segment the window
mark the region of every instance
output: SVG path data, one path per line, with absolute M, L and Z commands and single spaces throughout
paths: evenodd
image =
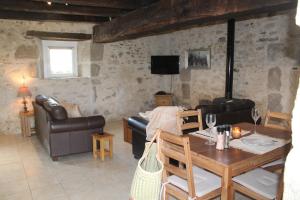
M 47 78 L 65 78 L 76 77 L 78 76 L 77 61 L 77 42 L 61 41 L 42 41 L 43 48 L 44 70 L 44 77 Z

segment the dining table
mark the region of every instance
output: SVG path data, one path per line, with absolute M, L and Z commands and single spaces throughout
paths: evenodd
M 221 150 L 217 150 L 215 145 L 206 145 L 205 143 L 207 140 L 203 138 L 192 135 L 187 135 L 190 139 L 191 154 L 193 165 L 203 168 L 207 170 L 220 176 L 222 180 L 221 183 L 222 190 L 221 193 L 221 200 L 229 200 L 234 199 L 233 183 L 232 178 L 241 174 L 262 166 L 263 165 L 282 158 L 286 157 L 291 147 L 291 132 L 272 128 L 265 127 L 261 125 L 257 125 L 256 128 L 257 133 L 275 138 L 283 139 L 287 141 L 283 146 L 262 154 L 256 154 L 252 153 L 236 148 L 230 147 L 227 149 Z M 248 135 L 253 134 L 254 128 L 254 124 L 248 123 L 240 123 L 232 125 L 239 127 L 243 130 L 249 131 L 249 133 L 243 136 L 244 137 Z

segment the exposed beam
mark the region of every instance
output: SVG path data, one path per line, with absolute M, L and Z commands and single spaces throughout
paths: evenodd
M 129 9 L 135 9 L 140 6 L 139 1 L 140 0 L 51 0 L 51 2 L 64 4 L 67 3 L 73 5 L 89 6 L 102 7 L 112 8 Z M 32 0 L 35 1 L 37 1 L 46 2 L 50 0 Z
M 52 32 L 34 31 L 27 31 L 25 36 L 36 37 L 43 40 L 54 40 L 71 41 L 80 41 L 93 39 L 91 34 L 77 33 L 70 33 Z
M 108 18 L 106 17 L 86 16 L 78 15 L 63 15 L 59 14 L 39 13 L 30 12 L 18 11 L 14 11 L 0 10 L 0 19 L 9 19 L 22 20 L 41 21 L 60 21 L 79 22 L 99 23 L 103 22 L 108 21 Z
M 125 13 L 126 10 L 124 10 L 113 8 L 98 8 L 89 6 L 85 6 L 69 5 L 68 6 L 61 4 L 53 4 L 50 6 L 43 2 L 26 1 L 14 0 L 1 0 L 0 3 L 0 9 L 4 10 L 15 11 L 33 12 L 44 13 L 62 14 L 71 15 L 75 15 L 96 16 L 109 16 L 113 17 L 118 16 Z
M 130 39 L 180 30 L 197 26 L 219 22 L 223 22 L 229 18 L 237 18 L 252 15 L 257 15 L 264 13 L 279 11 L 294 8 L 296 7 L 297 1 L 295 0 L 268 0 L 266 1 L 256 0 L 185 0 L 179 1 L 171 0 L 163 0 L 159 3 L 152 4 L 148 7 L 143 7 L 124 16 L 113 19 L 112 21 L 103 23 L 94 27 L 94 41 L 102 43 L 118 41 L 126 39 Z

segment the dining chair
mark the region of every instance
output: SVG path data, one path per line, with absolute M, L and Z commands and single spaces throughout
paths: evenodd
M 272 173 L 261 168 L 258 168 L 240 175 L 233 178 L 233 187 L 235 192 L 237 191 L 250 197 L 254 199 L 261 200 L 274 200 L 274 199 L 278 200 L 282 199 L 283 189 L 283 174 L 279 175 L 275 173 Z
M 268 111 L 267 112 L 265 120 L 264 126 L 267 127 L 284 130 L 290 131 L 291 129 L 291 115 L 287 113 L 274 112 Z M 274 121 L 275 119 L 277 123 L 274 123 Z
M 282 130 L 291 131 L 291 115 L 287 113 L 284 113 L 267 111 L 264 127 L 268 127 Z M 280 173 L 282 170 L 284 166 L 285 161 L 284 159 L 280 159 L 264 165 L 261 167 L 272 172 L 276 172 Z M 273 123 L 275 119 L 277 123 Z
M 170 196 L 176 197 L 177 199 L 182 200 L 196 199 L 198 200 L 215 198 L 221 194 L 221 178 L 205 170 L 198 167 L 192 165 L 189 138 L 184 136 L 177 136 L 167 132 L 161 131 L 158 139 L 159 145 L 159 156 L 164 165 L 163 174 L 163 184 L 165 192 L 165 199 L 169 199 Z M 186 168 L 181 168 L 178 166 L 172 165 L 169 161 L 170 159 L 174 159 L 185 164 Z
M 185 131 L 194 129 L 203 130 L 201 109 L 197 110 L 193 110 L 181 111 L 177 112 L 177 128 L 183 132 Z M 191 120 L 193 117 L 197 119 L 198 120 Z

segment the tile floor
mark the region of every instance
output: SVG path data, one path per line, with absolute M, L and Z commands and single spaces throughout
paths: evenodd
M 122 122 L 107 123 L 106 130 L 114 134 L 114 155 L 113 159 L 106 159 L 103 163 L 102 161 L 93 159 L 92 153 L 86 153 L 63 157 L 56 162 L 52 161 L 49 156 L 41 145 L 38 139 L 34 136 L 28 138 L 24 138 L 20 136 L 4 135 L 0 135 L 0 199 L 3 200 L 124 200 L 128 199 L 132 178 L 138 161 L 134 159 L 131 152 L 131 145 L 123 142 L 123 135 Z

